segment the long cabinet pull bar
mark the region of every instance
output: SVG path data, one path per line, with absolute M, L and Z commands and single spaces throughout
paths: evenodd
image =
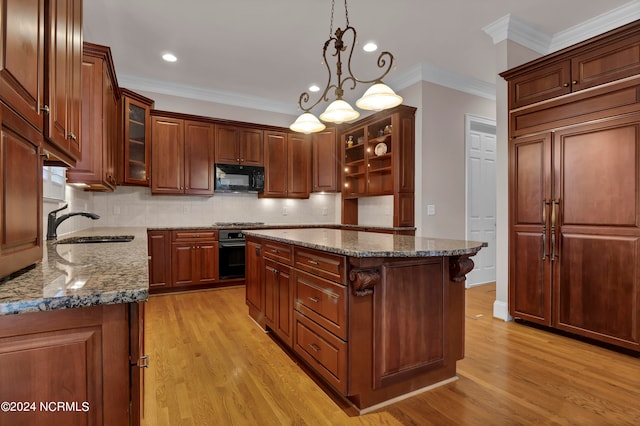
M 547 226 L 547 212 L 550 201 L 545 198 L 542 202 L 542 222 L 543 226 L 542 233 L 542 239 L 543 249 L 542 260 L 545 261 L 548 255 L 547 250 L 547 240 L 546 236 Z
M 551 214 L 551 226 L 552 232 L 555 227 L 556 221 L 556 205 L 559 204 L 559 201 L 553 200 L 551 202 L 552 211 Z
M 542 259 L 543 261 L 546 260 L 547 256 L 548 256 L 547 251 L 546 231 L 547 230 L 543 230 L 542 236 L 542 240 L 543 250 Z
M 542 223 L 545 228 L 547 224 L 547 207 L 549 203 L 549 201 L 545 199 L 542 202 Z
M 309 296 L 308 299 L 313 302 L 316 303 L 317 303 L 321 300 L 319 299 L 318 298 Z
M 551 229 L 550 228 L 551 235 L 551 260 L 554 261 L 559 257 L 557 251 L 556 242 L 557 244 L 557 239 L 556 235 L 557 231 L 556 227 L 557 215 L 560 213 L 556 210 L 559 209 L 560 204 L 560 200 L 552 200 L 552 206 Z
M 551 259 L 553 262 L 556 258 L 556 238 L 555 233 L 552 233 L 551 236 L 551 250 L 552 250 L 551 255 Z
M 308 344 L 308 345 L 313 351 L 318 352 L 320 351 L 320 347 L 318 345 L 314 344 Z

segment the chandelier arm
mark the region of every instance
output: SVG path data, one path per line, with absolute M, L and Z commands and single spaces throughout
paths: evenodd
M 311 105 L 307 107 L 302 106 L 310 101 L 310 96 L 309 92 L 304 92 L 300 95 L 298 105 L 301 110 L 305 112 L 309 112 L 322 101 L 329 101 L 328 92 L 333 88 L 339 88 L 335 84 L 331 84 L 332 82 L 332 77 L 331 68 L 327 59 L 327 50 L 332 41 L 333 41 L 335 45 L 336 37 L 331 37 L 325 41 L 323 49 L 323 62 L 326 67 L 328 76 L 327 82 L 325 88 L 319 98 Z

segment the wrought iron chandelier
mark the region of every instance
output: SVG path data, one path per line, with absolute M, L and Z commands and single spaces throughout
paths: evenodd
M 357 107 L 364 110 L 373 110 L 378 111 L 394 107 L 402 103 L 402 98 L 381 81 L 393 67 L 394 56 L 388 51 L 381 52 L 377 60 L 377 66 L 383 70 L 382 74 L 376 78 L 369 80 L 363 80 L 356 77 L 352 72 L 351 61 L 356 42 L 357 34 L 355 28 L 350 25 L 347 4 L 347 0 L 344 3 L 346 26 L 344 30 L 337 28 L 334 35 L 333 30 L 334 6 L 336 0 L 332 0 L 330 34 L 329 39 L 325 41 L 323 49 L 323 62 L 326 66 L 328 73 L 327 83 L 319 99 L 309 106 L 305 106 L 310 102 L 310 92 L 304 92 L 299 96 L 298 106 L 303 112 L 289 128 L 294 131 L 308 134 L 324 130 L 326 126 L 321 122 L 310 111 L 322 101 L 329 101 L 329 93 L 333 88 L 335 95 L 335 99 L 319 117 L 323 121 L 339 124 L 357 119 L 360 113 L 352 108 L 343 98 L 345 86 L 348 84 L 353 91 L 358 83 L 374 83 L 356 103 Z M 330 47 L 334 49 L 334 53 L 328 53 L 335 58 L 335 74 L 336 79 L 334 83 L 331 67 L 327 58 L 327 51 Z M 348 54 L 346 65 L 347 76 L 343 76 L 343 67 L 342 56 Z M 350 33 L 352 34 L 352 40 L 350 45 L 342 38 Z

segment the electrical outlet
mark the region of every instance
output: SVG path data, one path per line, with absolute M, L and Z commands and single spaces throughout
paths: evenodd
M 119 215 L 121 213 L 120 208 L 120 206 L 118 205 L 114 205 L 113 208 L 113 215 Z
M 189 214 L 191 213 L 191 209 L 189 205 L 183 205 L 183 214 Z
M 324 216 L 327 216 L 328 214 L 328 209 L 327 207 L 323 207 L 321 210 L 321 214 Z
M 427 205 L 427 215 L 432 216 L 436 215 L 436 209 L 435 205 L 431 204 Z
M 288 210 L 287 206 L 283 206 L 282 209 L 282 215 L 284 216 L 288 215 Z

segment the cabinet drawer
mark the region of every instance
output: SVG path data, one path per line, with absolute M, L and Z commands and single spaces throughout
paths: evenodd
M 296 309 L 300 312 L 332 333 L 345 340 L 347 339 L 347 329 L 346 312 L 347 308 L 346 287 L 301 271 L 296 271 L 295 279 L 296 291 Z
M 345 284 L 346 275 L 345 270 L 346 261 L 344 256 L 337 255 L 325 252 L 297 247 L 295 249 L 295 267 L 299 269 L 307 271 L 319 276 L 335 281 L 341 284 Z
M 347 347 L 346 343 L 325 330 L 299 313 L 294 311 L 295 319 L 295 325 L 294 348 L 295 352 L 305 360 L 338 391 L 344 394 L 347 392 L 347 363 L 346 361 Z
M 218 230 L 173 230 L 172 233 L 172 241 L 188 241 L 211 240 L 218 240 Z
M 293 264 L 292 263 L 292 248 L 290 245 L 267 240 L 264 240 L 263 249 L 263 255 L 264 257 L 273 259 L 289 265 Z

